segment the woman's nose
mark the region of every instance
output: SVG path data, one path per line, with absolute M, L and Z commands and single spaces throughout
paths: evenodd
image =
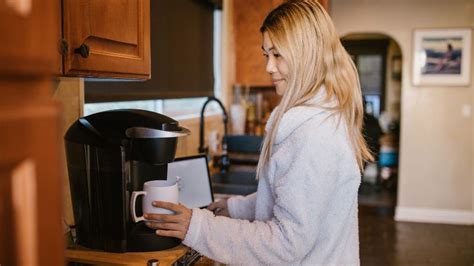
M 272 56 L 269 56 L 266 63 L 266 69 L 267 73 L 272 74 L 276 72 L 276 67 L 274 59 Z

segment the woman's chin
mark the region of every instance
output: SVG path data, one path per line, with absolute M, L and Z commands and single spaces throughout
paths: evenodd
M 281 87 L 283 86 L 278 86 L 277 84 L 276 89 L 276 91 L 277 95 L 282 96 L 283 96 L 286 90 L 286 88 Z

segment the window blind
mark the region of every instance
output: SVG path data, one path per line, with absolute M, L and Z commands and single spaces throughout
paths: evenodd
M 214 8 L 220 8 L 213 1 L 205 0 L 151 0 L 151 79 L 146 81 L 100 80 L 88 79 L 85 83 L 85 102 L 101 102 L 135 100 L 204 97 L 213 95 L 214 84 L 213 67 L 213 30 L 214 26 L 213 17 Z

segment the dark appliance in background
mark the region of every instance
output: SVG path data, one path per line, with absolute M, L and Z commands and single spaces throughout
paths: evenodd
M 134 223 L 131 218 L 129 207 L 131 192 L 143 190 L 143 183 L 150 180 L 158 180 L 167 178 L 168 163 L 173 161 L 175 156 L 178 137 L 189 135 L 189 130 L 180 126 L 178 122 L 166 116 L 156 113 L 142 110 L 124 109 L 98 113 L 78 119 L 68 130 L 65 136 L 65 144 L 72 200 L 77 233 L 78 244 L 90 248 L 115 252 L 138 251 L 153 251 L 166 249 L 181 244 L 179 239 L 158 236 L 142 222 Z M 141 214 L 141 202 L 137 203 L 138 214 Z

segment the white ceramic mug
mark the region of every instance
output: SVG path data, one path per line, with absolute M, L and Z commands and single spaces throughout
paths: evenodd
M 134 222 L 144 221 L 145 219 L 143 216 L 137 217 L 135 208 L 137 196 L 143 195 L 142 205 L 142 209 L 144 214 L 150 213 L 155 214 L 173 214 L 174 212 L 166 209 L 154 207 L 152 204 L 153 201 L 163 201 L 167 202 L 178 203 L 179 196 L 179 192 L 177 178 L 170 178 L 167 180 L 157 180 L 145 182 L 143 186 L 143 191 L 136 191 L 132 192 L 130 206 L 132 217 Z

